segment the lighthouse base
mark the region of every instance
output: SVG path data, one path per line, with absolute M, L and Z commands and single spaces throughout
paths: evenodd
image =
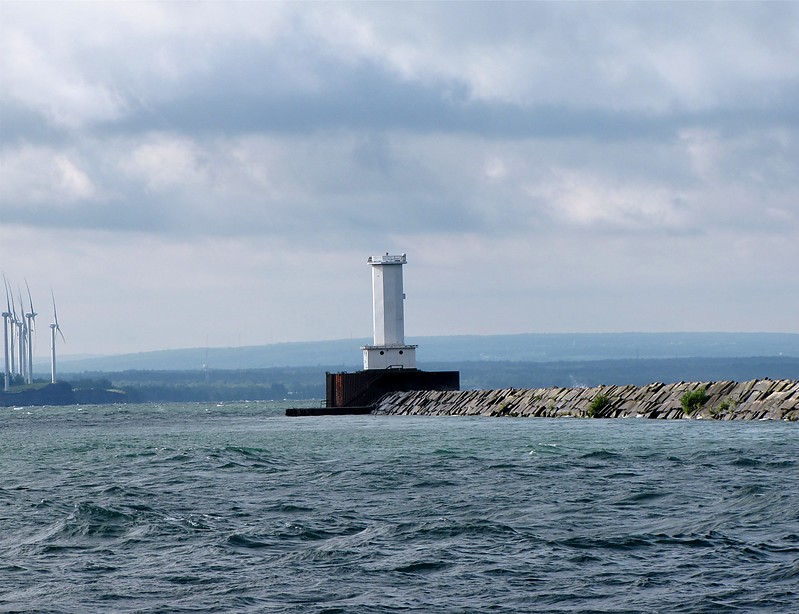
M 381 370 L 366 370 L 349 373 L 326 373 L 326 408 L 371 407 L 384 395 L 393 392 L 419 390 L 454 391 L 459 389 L 459 371 L 424 371 L 416 369 L 388 368 Z

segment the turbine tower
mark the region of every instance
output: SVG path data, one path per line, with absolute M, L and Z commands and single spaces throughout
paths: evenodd
M 8 285 L 6 285 L 7 298 L 10 294 L 11 307 L 10 346 L 9 345 L 10 353 L 10 371 L 12 378 L 16 375 L 16 356 L 15 351 L 16 331 L 18 323 L 18 320 L 16 312 L 16 306 L 13 297 L 13 293 L 9 293 Z
M 21 289 L 18 288 L 18 294 L 20 306 L 20 315 L 17 326 L 18 328 L 18 337 L 19 365 L 18 372 L 23 381 L 27 381 L 26 373 L 27 369 L 26 353 L 27 331 L 27 327 L 24 310 L 24 304 L 22 298 Z
M 10 371 L 9 358 L 8 335 L 8 320 L 11 315 L 8 310 L 2 313 L 4 324 L 4 330 L 3 334 L 4 342 L 4 391 L 8 393 L 10 386 Z
M 51 383 L 56 383 L 56 330 L 61 336 L 62 340 L 66 341 L 62 332 L 61 332 L 57 317 L 56 305 L 54 297 L 51 289 L 53 304 L 54 322 L 50 324 L 51 334 Z
M 7 307 L 6 311 L 2 313 L 4 324 L 3 338 L 4 342 L 4 391 L 8 392 L 10 388 L 10 375 L 9 352 L 9 341 L 8 337 L 9 325 L 9 318 L 11 318 L 11 309 L 8 291 L 8 287 L 5 275 L 3 275 L 4 284 L 6 289 L 7 301 Z
M 26 280 L 26 287 L 29 298 L 30 311 L 24 315 L 27 320 L 27 378 L 26 380 L 28 384 L 33 384 L 33 334 L 35 318 L 37 314 L 34 310 L 30 290 Z

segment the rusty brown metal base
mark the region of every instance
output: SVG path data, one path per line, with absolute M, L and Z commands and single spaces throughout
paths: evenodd
M 376 404 L 380 398 L 387 394 L 400 391 L 423 390 L 450 391 L 459 390 L 459 371 L 424 371 L 416 369 L 398 369 L 391 368 L 383 370 L 369 370 L 347 373 L 326 373 L 326 407 L 331 408 L 364 407 Z

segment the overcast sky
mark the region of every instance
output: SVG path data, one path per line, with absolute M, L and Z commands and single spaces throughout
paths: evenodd
M 16 292 L 28 281 L 39 316 L 38 356 L 48 354 L 52 286 L 68 354 L 133 352 L 167 348 L 241 345 L 372 336 L 369 254 L 406 253 L 406 336 L 528 332 L 799 331 L 799 4 L 793 3 L 134 3 L 0 2 L 0 266 Z

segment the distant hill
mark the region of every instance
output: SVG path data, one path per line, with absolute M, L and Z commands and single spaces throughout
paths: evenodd
M 444 336 L 409 338 L 407 342 L 418 344 L 417 358 L 420 369 L 436 363 L 483 362 L 541 362 L 641 359 L 764 357 L 769 356 L 799 357 L 799 334 L 779 333 L 572 333 L 544 334 L 528 334 L 481 336 Z M 166 350 L 101 357 L 60 357 L 59 369 L 62 373 L 109 372 L 132 370 L 202 370 L 205 363 L 209 369 L 261 369 L 279 367 L 320 367 L 327 370 L 354 370 L 362 367 L 360 347 L 372 339 L 346 339 L 312 342 L 301 342 L 227 348 L 199 348 Z M 47 370 L 43 363 L 37 370 Z

